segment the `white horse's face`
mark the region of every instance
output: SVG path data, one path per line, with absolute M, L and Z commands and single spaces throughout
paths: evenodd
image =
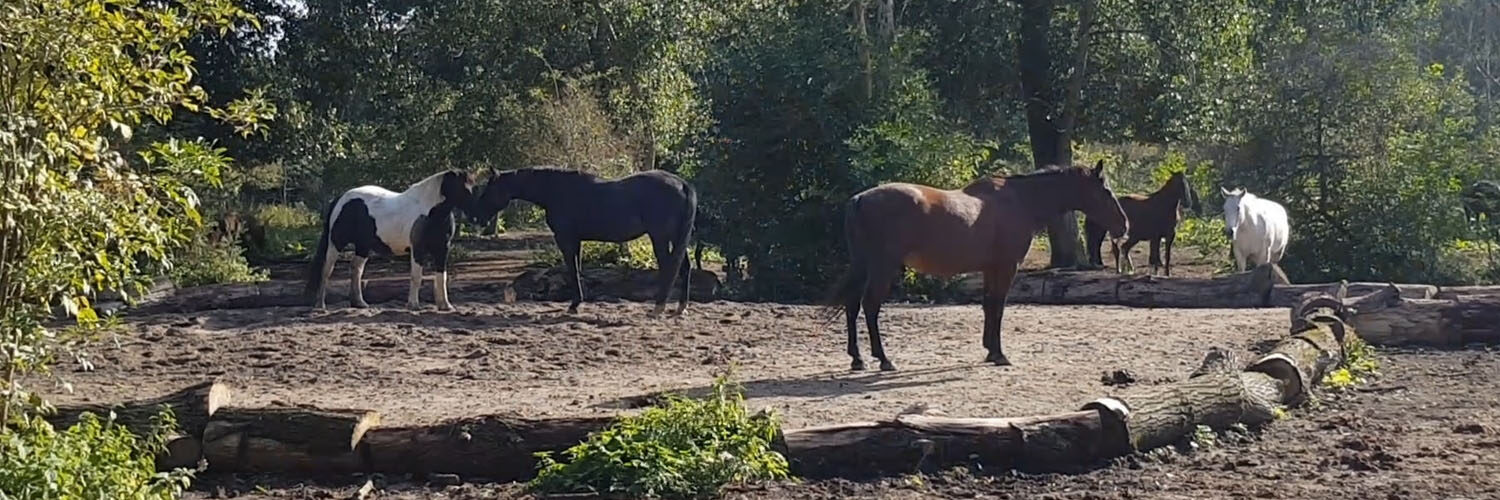
M 1235 233 L 1243 217 L 1241 202 L 1245 193 L 1243 189 L 1228 190 L 1221 187 L 1221 191 L 1224 196 L 1224 209 L 1225 227 L 1226 235 L 1233 241 Z

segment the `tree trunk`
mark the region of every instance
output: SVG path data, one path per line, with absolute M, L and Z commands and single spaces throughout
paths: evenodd
M 167 470 L 179 467 L 192 467 L 201 457 L 201 447 L 197 437 L 202 434 L 210 419 L 220 408 L 229 402 L 231 391 L 228 385 L 215 381 L 207 381 L 161 397 L 111 405 L 101 404 L 82 404 L 58 405 L 55 413 L 45 418 L 56 428 L 61 429 L 75 425 L 84 413 L 92 413 L 102 420 L 108 418 L 111 411 L 115 416 L 115 422 L 125 427 L 133 433 L 142 436 L 151 435 L 156 428 L 152 420 L 164 409 L 170 409 L 178 425 L 176 431 L 171 431 L 167 439 L 167 450 L 157 457 L 158 469 Z
M 1124 443 L 1123 436 L 1107 435 L 1118 426 L 1106 425 L 1107 412 L 1085 410 L 1046 416 L 1014 418 L 957 418 L 921 415 L 900 415 L 889 421 L 852 423 L 788 431 L 784 435 L 784 453 L 791 461 L 794 474 L 805 477 L 838 477 L 856 479 L 936 470 L 957 465 L 977 464 L 986 469 L 999 470 L 1014 468 L 1036 471 L 1071 470 L 1129 452 L 1117 445 Z
M 1069 81 L 1060 104 L 1052 88 L 1052 63 L 1048 34 L 1052 19 L 1053 2 L 1049 0 L 1023 0 L 1019 45 L 1020 75 L 1022 91 L 1025 101 L 1029 137 L 1035 168 L 1041 168 L 1051 165 L 1069 166 L 1073 163 L 1071 144 L 1083 81 L 1085 77 L 1089 35 L 1095 6 L 1093 1 L 1086 1 L 1081 8 L 1075 39 L 1075 55 Z M 1079 236 L 1077 214 L 1071 211 L 1049 221 L 1046 227 L 1051 251 L 1049 268 L 1078 268 L 1081 262 L 1080 253 L 1083 246 Z
M 889 94 L 894 72 L 894 56 L 893 52 L 896 33 L 896 28 L 894 0 L 877 0 L 876 33 L 876 54 L 878 58 L 875 88 L 879 96 L 883 97 Z
M 211 471 L 234 472 L 275 472 L 314 475 L 343 474 L 363 471 L 365 453 L 360 444 L 366 432 L 379 424 L 380 416 L 375 411 L 357 410 L 332 410 L 298 407 L 272 408 L 223 408 L 208 422 L 201 439 L 204 457 Z
M 1285 276 L 1275 264 L 1236 274 L 1207 278 L 1127 276 L 1105 271 L 1047 271 L 1019 274 L 1014 282 L 1007 300 L 1012 303 L 1083 305 L 1121 305 L 1137 307 L 1204 308 L 1251 308 L 1266 307 L 1274 287 L 1284 285 Z M 956 294 L 970 302 L 978 302 L 983 296 L 982 276 L 976 274 L 964 278 L 957 286 Z
M 516 481 L 528 479 L 536 473 L 537 452 L 560 451 L 582 442 L 591 433 L 601 430 L 615 419 L 610 417 L 544 419 L 540 420 L 487 416 L 443 422 L 435 425 L 373 429 L 364 437 L 363 444 L 367 449 L 370 468 L 372 472 L 425 474 L 432 473 L 448 473 L 499 481 Z
M 1383 290 L 1346 301 L 1355 311 L 1350 322 L 1369 343 L 1379 345 L 1421 345 L 1441 347 L 1457 347 L 1473 343 L 1500 344 L 1500 295 L 1453 295 L 1448 299 L 1405 299 L 1399 288 L 1392 285 Z

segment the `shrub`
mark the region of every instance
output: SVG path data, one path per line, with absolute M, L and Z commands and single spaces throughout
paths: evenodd
M 310 253 L 321 233 L 322 227 L 321 214 L 300 205 L 288 205 L 275 204 L 258 207 L 255 216 L 266 232 L 264 247 L 258 250 L 254 256 L 264 258 L 303 257 Z
M 614 243 L 588 241 L 582 242 L 580 259 L 584 268 L 613 268 L 653 270 L 658 268 L 652 244 L 648 237 L 643 236 L 625 243 L 626 251 L 622 253 L 618 244 Z M 536 254 L 533 263 L 551 266 L 562 266 L 562 257 L 560 251 L 554 247 Z M 709 252 L 705 248 L 705 260 L 709 260 Z M 691 258 L 691 248 L 687 257 Z
M 1229 254 L 1231 242 L 1224 234 L 1225 224 L 1223 219 L 1216 217 L 1194 218 L 1189 217 L 1182 220 L 1177 229 L 1176 244 L 1193 248 L 1198 252 L 1200 257 L 1210 262 L 1218 262 L 1220 271 L 1228 270 L 1233 268 L 1233 261 L 1225 257 Z
M 176 425 L 168 411 L 156 418 L 157 432 L 145 439 L 139 438 L 110 418 L 102 419 L 92 414 L 85 414 L 76 425 L 59 432 L 39 417 L 24 421 L 7 431 L 0 431 L 0 498 L 17 499 L 114 499 L 165 500 L 178 498 L 188 485 L 192 473 L 184 470 L 160 474 L 156 473 L 155 453 L 163 448 L 164 431 Z
M 790 466 L 783 456 L 772 450 L 771 445 L 779 431 L 779 424 L 775 416 L 764 414 L 751 415 L 745 407 L 742 388 L 731 382 L 728 373 L 716 379 L 707 398 L 699 400 L 670 395 L 664 403 L 636 416 L 628 416 L 563 453 L 566 461 L 558 461 L 549 453 L 540 454 L 539 474 L 529 485 L 537 493 L 589 493 L 610 496 L 639 497 L 693 498 L 715 496 L 724 485 L 760 479 L 765 480 L 788 478 Z
M 212 240 L 200 237 L 196 243 L 185 248 L 174 262 L 169 274 L 174 284 L 183 287 L 227 283 L 237 283 L 263 281 L 267 279 L 266 272 L 252 269 L 243 255 L 243 250 L 231 240 Z

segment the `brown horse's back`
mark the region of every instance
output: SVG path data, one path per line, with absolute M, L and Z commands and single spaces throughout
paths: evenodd
M 1146 195 L 1130 194 L 1117 197 L 1119 204 L 1129 220 L 1131 236 L 1141 239 L 1165 238 L 1175 233 L 1180 217 L 1176 199 L 1154 198 Z M 1165 211 L 1170 211 L 1170 215 L 1163 216 Z
M 854 197 L 863 248 L 870 252 L 878 252 L 880 259 L 897 260 L 919 272 L 940 276 L 947 276 L 984 269 L 1006 252 L 996 246 L 1002 242 L 998 236 L 1024 230 L 1002 214 L 1022 208 L 1013 204 L 1015 200 L 1001 191 L 979 192 L 972 190 L 943 190 L 915 184 L 891 183 L 869 189 Z

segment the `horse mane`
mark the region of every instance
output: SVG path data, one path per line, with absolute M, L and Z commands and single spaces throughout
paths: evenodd
M 548 165 L 534 166 L 515 169 L 510 172 L 517 173 L 525 172 L 530 174 L 556 178 L 587 180 L 591 181 L 600 179 L 600 177 L 592 173 L 576 169 L 564 167 Z
M 1088 168 L 1081 166 L 1070 166 L 1048 165 L 1034 171 L 1005 175 L 993 175 L 976 180 L 964 188 L 965 191 L 976 188 L 1000 189 L 1010 183 L 1015 182 L 1023 183 L 1029 181 L 1051 179 L 1063 175 L 1078 173 Z

